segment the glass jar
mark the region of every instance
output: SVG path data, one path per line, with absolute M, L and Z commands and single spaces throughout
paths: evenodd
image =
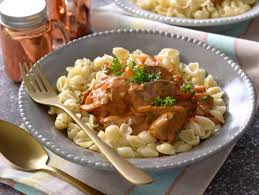
M 84 36 L 90 33 L 91 32 L 90 15 L 90 0 L 46 0 L 49 14 L 49 16 L 53 19 L 59 20 L 63 22 L 69 34 L 71 40 L 77 38 Z
M 0 34 L 4 65 L 5 65 L 5 70 L 8 76 L 13 80 L 18 82 L 21 81 L 21 77 L 19 67 L 19 63 L 24 63 L 33 64 L 43 56 L 50 52 L 54 49 L 53 38 L 53 30 L 57 29 L 61 32 L 62 36 L 63 43 L 69 41 L 69 37 L 67 33 L 63 24 L 59 22 L 52 20 L 48 20 L 46 4 L 45 0 L 4 0 L 0 6 L 0 13 L 1 19 Z

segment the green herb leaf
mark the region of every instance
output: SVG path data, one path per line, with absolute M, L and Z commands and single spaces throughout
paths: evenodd
M 155 98 L 154 98 L 152 102 L 152 105 L 158 106 L 162 106 L 163 102 L 163 101 L 159 96 Z
M 154 98 L 152 102 L 152 105 L 159 106 L 172 106 L 176 104 L 176 99 L 174 97 L 168 96 L 163 99 L 162 100 L 159 96 L 155 98 Z
M 133 70 L 133 74 L 131 80 L 131 82 L 136 83 L 142 83 L 146 81 L 147 80 L 144 68 L 134 68 Z
M 182 90 L 180 91 L 187 92 L 193 92 L 193 85 L 190 81 L 189 83 L 186 83 L 182 85 L 180 89 Z
M 161 75 L 160 71 L 159 73 L 147 73 L 148 80 L 151 81 L 155 81 L 160 79 L 161 77 L 160 73 Z
M 164 106 L 171 106 L 176 104 L 176 99 L 170 96 L 168 96 L 163 100 Z
M 112 70 L 112 74 L 116 76 L 120 76 L 122 74 L 123 70 L 123 65 L 120 63 L 118 58 L 116 57 L 115 57 L 112 62 L 111 69 Z
M 135 67 L 133 70 L 133 75 L 131 79 L 131 82 L 136 83 L 143 83 L 153 81 L 159 80 L 161 78 L 160 73 L 150 73 L 147 71 L 142 67 Z
M 134 70 L 136 67 L 136 62 L 131 60 L 128 65 L 128 67 L 132 70 Z

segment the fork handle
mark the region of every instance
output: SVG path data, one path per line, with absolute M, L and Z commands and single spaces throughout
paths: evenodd
M 92 195 L 103 195 L 105 194 L 93 188 L 82 182 L 78 180 L 66 173 L 61 170 L 56 168 L 49 165 L 46 165 L 43 170 L 44 170 L 61 179 L 69 183 L 75 187 L 79 189 L 83 192 Z
M 63 110 L 72 117 L 72 118 L 82 129 L 90 138 L 95 144 L 99 149 L 103 155 L 107 158 L 117 171 L 130 182 L 138 185 L 141 184 L 145 184 L 150 183 L 152 182 L 152 178 L 143 171 L 135 166 L 125 159 L 117 154 L 116 152 L 96 135 L 96 133 L 87 126 L 71 111 L 64 106 L 59 104 L 60 105 L 55 105 L 57 106 Z

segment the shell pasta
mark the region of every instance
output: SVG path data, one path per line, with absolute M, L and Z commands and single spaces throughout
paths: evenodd
M 239 15 L 244 13 L 251 9 L 256 2 L 256 0 L 133 0 L 134 3 L 141 8 L 161 15 L 174 17 L 185 18 L 201 19 L 214 18 L 226 17 Z
M 215 133 L 224 122 L 224 115 L 226 108 L 223 98 L 224 92 L 218 85 L 213 75 L 209 74 L 196 62 L 183 65 L 180 60 L 180 55 L 178 50 L 171 48 L 162 49 L 157 55 L 151 56 L 138 49 L 132 52 L 122 47 L 117 47 L 112 50 L 113 56 L 106 54 L 96 58 L 92 61 L 85 58 L 76 60 L 74 65 L 66 68 L 67 74 L 59 77 L 56 84 L 60 103 L 72 111 L 90 128 L 97 132 L 99 137 L 122 156 L 128 158 L 151 158 L 163 155 L 173 155 L 190 150 Z M 58 130 L 65 130 L 68 137 L 80 147 L 98 152 L 98 148 L 74 121 L 68 115 L 58 108 L 50 107 L 48 114 L 56 115 L 55 126 Z

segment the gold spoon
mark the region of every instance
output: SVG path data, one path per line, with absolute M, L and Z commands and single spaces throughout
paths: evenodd
M 103 194 L 103 193 L 87 185 L 76 179 L 64 172 L 58 169 L 47 164 L 48 158 L 48 154 L 41 144 L 35 140 L 31 135 L 19 127 L 6 121 L 0 120 L 0 151 L 6 158 L 8 160 L 17 167 L 23 170 L 28 171 L 45 171 L 50 173 L 71 184 L 79 189 L 84 192 L 92 195 Z

